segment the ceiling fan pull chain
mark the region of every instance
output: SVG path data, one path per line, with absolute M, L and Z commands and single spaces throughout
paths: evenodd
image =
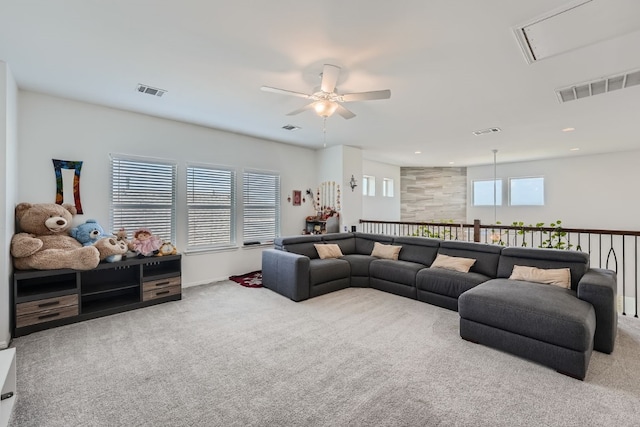
M 326 117 L 323 117 L 323 147 L 326 148 Z

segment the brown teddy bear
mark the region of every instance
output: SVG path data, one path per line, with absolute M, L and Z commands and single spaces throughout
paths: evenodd
M 71 205 L 19 203 L 15 210 L 17 223 L 21 232 L 14 235 L 11 242 L 11 252 L 15 268 L 20 270 L 37 269 L 41 270 L 69 268 L 79 270 L 87 270 L 95 268 L 101 260 L 112 254 L 119 252 L 115 239 L 104 238 L 95 245 L 83 247 L 81 243 L 68 234 L 71 224 L 72 217 L 76 214 L 76 209 Z

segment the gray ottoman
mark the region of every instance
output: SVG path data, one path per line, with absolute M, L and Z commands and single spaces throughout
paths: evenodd
M 458 301 L 460 320 L 460 335 L 464 339 L 485 345 L 535 361 L 555 369 L 559 372 L 581 380 L 585 377 L 592 351 L 596 323 L 594 307 L 590 304 L 577 298 L 575 291 L 550 285 L 504 279 L 493 279 L 479 285 L 462 294 Z

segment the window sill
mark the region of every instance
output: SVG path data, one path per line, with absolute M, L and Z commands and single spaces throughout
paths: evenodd
M 227 252 L 239 250 L 239 246 L 226 246 L 222 247 L 216 247 L 196 249 L 188 249 L 182 253 L 187 256 L 194 255 L 200 255 L 208 253 Z

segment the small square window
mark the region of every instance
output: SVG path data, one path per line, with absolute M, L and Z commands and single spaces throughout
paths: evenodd
M 366 175 L 363 175 L 362 183 L 362 187 L 363 195 L 366 196 L 375 196 L 375 177 Z
M 473 181 L 473 206 L 494 206 L 494 193 L 495 195 L 495 205 L 502 206 L 502 179 L 496 180 L 485 180 Z
M 544 177 L 528 177 L 526 178 L 510 178 L 510 205 L 515 206 L 544 206 Z
M 393 179 L 388 178 L 384 178 L 383 181 L 383 197 L 394 197 L 394 188 L 393 190 L 394 183 Z

